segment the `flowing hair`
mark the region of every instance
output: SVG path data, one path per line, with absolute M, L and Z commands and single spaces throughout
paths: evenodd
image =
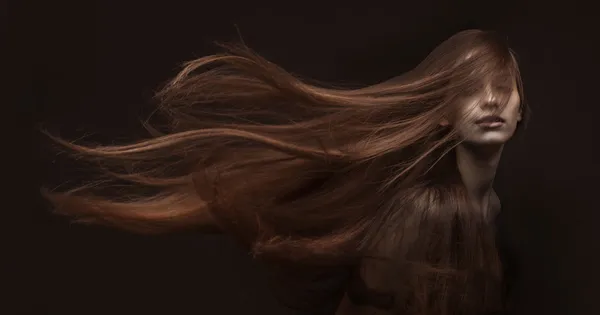
M 157 93 L 158 111 L 170 121 L 165 131 L 148 125 L 151 137 L 131 144 L 106 146 L 78 144 L 50 136 L 64 147 L 102 169 L 108 179 L 67 191 L 43 191 L 58 213 L 73 217 L 78 221 L 106 225 L 141 233 L 161 233 L 214 223 L 222 230 L 239 238 L 259 259 L 317 265 L 333 265 L 355 262 L 362 258 L 376 256 L 387 260 L 396 267 L 392 279 L 398 305 L 410 314 L 457 314 L 450 309 L 479 311 L 493 304 L 492 282 L 499 277 L 499 264 L 490 226 L 481 213 L 470 209 L 451 151 L 459 142 L 456 131 L 439 123 L 456 111 L 456 101 L 486 78 L 505 73 L 515 78 L 522 94 L 519 71 L 515 57 L 502 38 L 491 32 L 469 30 L 458 33 L 440 45 L 414 69 L 398 77 L 370 86 L 356 89 L 327 87 L 308 83 L 264 59 L 243 45 L 225 45 L 226 53 L 207 56 L 186 63 L 182 71 Z M 120 184 L 119 194 L 102 189 Z

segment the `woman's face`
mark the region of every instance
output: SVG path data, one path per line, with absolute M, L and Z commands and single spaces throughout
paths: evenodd
M 453 127 L 457 130 L 460 137 L 466 142 L 477 145 L 500 144 L 504 144 L 512 137 L 521 118 L 521 114 L 520 98 L 515 79 L 511 77 L 507 77 L 483 82 L 480 85 L 459 98 L 457 114 L 451 123 Z M 502 103 L 506 103 L 505 107 Z

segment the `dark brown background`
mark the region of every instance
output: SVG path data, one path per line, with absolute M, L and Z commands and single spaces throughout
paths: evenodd
M 496 187 L 507 208 L 513 245 L 518 256 L 519 272 L 513 296 L 517 304 L 513 314 L 599 314 L 599 208 L 596 201 L 599 167 L 597 117 L 597 53 L 592 10 L 572 1 L 563 4 L 538 6 L 529 3 L 457 1 L 387 1 L 380 5 L 371 1 L 358 4 L 296 1 L 271 5 L 265 2 L 193 1 L 22 1 L 10 4 L 11 46 L 17 48 L 15 58 L 8 60 L 10 66 L 18 66 L 12 81 L 17 83 L 17 109 L 36 123 L 71 139 L 93 132 L 92 140 L 129 139 L 141 130 L 137 120 L 150 112 L 152 91 L 176 72 L 179 63 L 215 51 L 212 40 L 238 40 L 240 32 L 247 45 L 292 72 L 320 80 L 369 84 L 395 75 L 415 65 L 433 47 L 452 34 L 468 27 L 497 29 L 507 35 L 521 61 L 527 96 L 535 114 L 525 134 L 508 146 Z M 34 206 L 8 207 L 19 214 L 14 236 L 8 240 L 17 251 L 9 256 L 11 274 L 17 281 L 9 287 L 15 308 L 4 314 L 292 314 L 274 301 L 261 270 L 242 250 L 225 237 L 188 234 L 148 238 L 100 228 L 76 226 L 49 214 L 45 205 L 35 193 L 41 184 L 53 185 L 81 177 L 82 171 L 50 151 L 33 128 L 27 134 L 34 134 L 34 160 L 25 171 L 33 176 Z

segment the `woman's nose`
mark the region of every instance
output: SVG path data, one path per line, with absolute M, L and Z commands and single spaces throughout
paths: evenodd
M 484 109 L 485 108 L 497 109 L 499 105 L 498 102 L 498 98 L 496 94 L 496 92 L 492 87 L 488 85 L 484 90 L 483 101 L 481 105 Z

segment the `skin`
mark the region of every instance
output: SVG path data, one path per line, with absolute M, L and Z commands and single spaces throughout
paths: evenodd
M 479 91 L 460 100 L 459 113 L 451 124 L 458 132 L 460 137 L 464 140 L 455 150 L 457 157 L 457 165 L 474 207 L 486 209 L 499 207 L 499 202 L 492 186 L 503 148 L 505 143 L 512 138 L 522 117 L 519 93 L 515 82 L 512 78 L 509 82 L 484 82 L 483 87 Z M 479 119 L 490 115 L 497 115 L 503 119 L 504 123 L 496 128 L 487 128 L 475 122 Z M 501 106 L 500 101 L 508 99 L 505 106 Z

